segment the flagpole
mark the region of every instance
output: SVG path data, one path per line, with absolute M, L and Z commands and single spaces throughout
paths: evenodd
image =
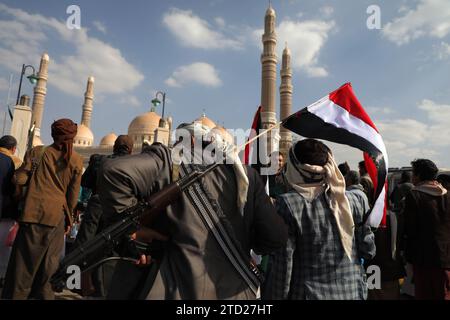
M 271 126 L 260 133 L 251 139 L 249 140 L 244 144 L 237 148 L 238 153 L 244 149 L 248 144 L 250 144 L 263 135 L 267 134 L 270 131 L 280 126 L 283 122 L 284 121 L 281 121 Z

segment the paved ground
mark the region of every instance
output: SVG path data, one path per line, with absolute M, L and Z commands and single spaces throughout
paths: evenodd
M 55 299 L 58 300 L 89 300 L 93 298 L 86 298 L 79 295 L 71 291 L 67 290 L 63 290 L 63 292 L 59 293 L 55 293 Z M 2 289 L 0 287 L 0 296 L 1 294 Z

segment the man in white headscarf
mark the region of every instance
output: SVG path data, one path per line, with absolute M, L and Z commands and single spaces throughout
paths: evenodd
M 361 222 L 365 212 L 356 208 L 352 198 L 346 196 L 345 181 L 336 164 L 329 148 L 319 140 L 306 139 L 298 142 L 290 149 L 285 169 L 283 173 L 286 184 L 290 187 L 290 191 L 277 197 L 276 206 L 278 212 L 289 226 L 289 236 L 287 246 L 273 255 L 269 263 L 268 279 L 263 297 L 271 299 L 323 300 L 338 299 L 350 300 L 365 299 L 367 290 L 364 284 L 364 271 L 358 251 L 358 241 L 363 238 L 373 242 L 373 237 L 360 238 L 355 230 Z M 366 232 L 370 232 L 370 228 L 365 228 Z

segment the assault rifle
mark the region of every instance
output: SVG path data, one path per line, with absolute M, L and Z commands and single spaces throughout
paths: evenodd
M 168 206 L 175 201 L 181 196 L 182 192 L 205 175 L 217 168 L 219 164 L 217 163 L 209 166 L 203 171 L 199 171 L 195 170 L 183 178 L 168 185 L 145 201 L 141 201 L 137 205 L 126 210 L 121 214 L 122 218 L 118 221 L 98 234 L 92 239 L 87 241 L 79 246 L 63 258 L 58 269 L 52 277 L 50 281 L 54 290 L 60 292 L 65 288 L 66 282 L 70 275 L 67 271 L 70 266 L 78 266 L 83 273 L 109 260 L 122 260 L 135 261 L 135 259 L 129 258 L 107 257 L 126 237 L 131 235 L 137 231 L 141 225 L 149 227 L 156 217 Z

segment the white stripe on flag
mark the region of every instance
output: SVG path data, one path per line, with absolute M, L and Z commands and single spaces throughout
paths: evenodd
M 368 219 L 368 221 L 369 225 L 375 228 L 378 228 L 382 220 L 384 214 L 385 200 L 386 191 L 385 186 L 384 186 L 378 198 L 375 203 L 372 211 Z
M 327 98 L 318 103 L 308 107 L 308 111 L 322 119 L 322 120 L 335 126 L 344 129 L 365 139 L 373 144 L 376 148 L 382 152 L 386 163 L 386 168 L 388 168 L 388 159 L 385 145 L 380 134 L 373 128 L 365 122 L 349 113 L 347 110 L 337 105 L 332 101 Z

